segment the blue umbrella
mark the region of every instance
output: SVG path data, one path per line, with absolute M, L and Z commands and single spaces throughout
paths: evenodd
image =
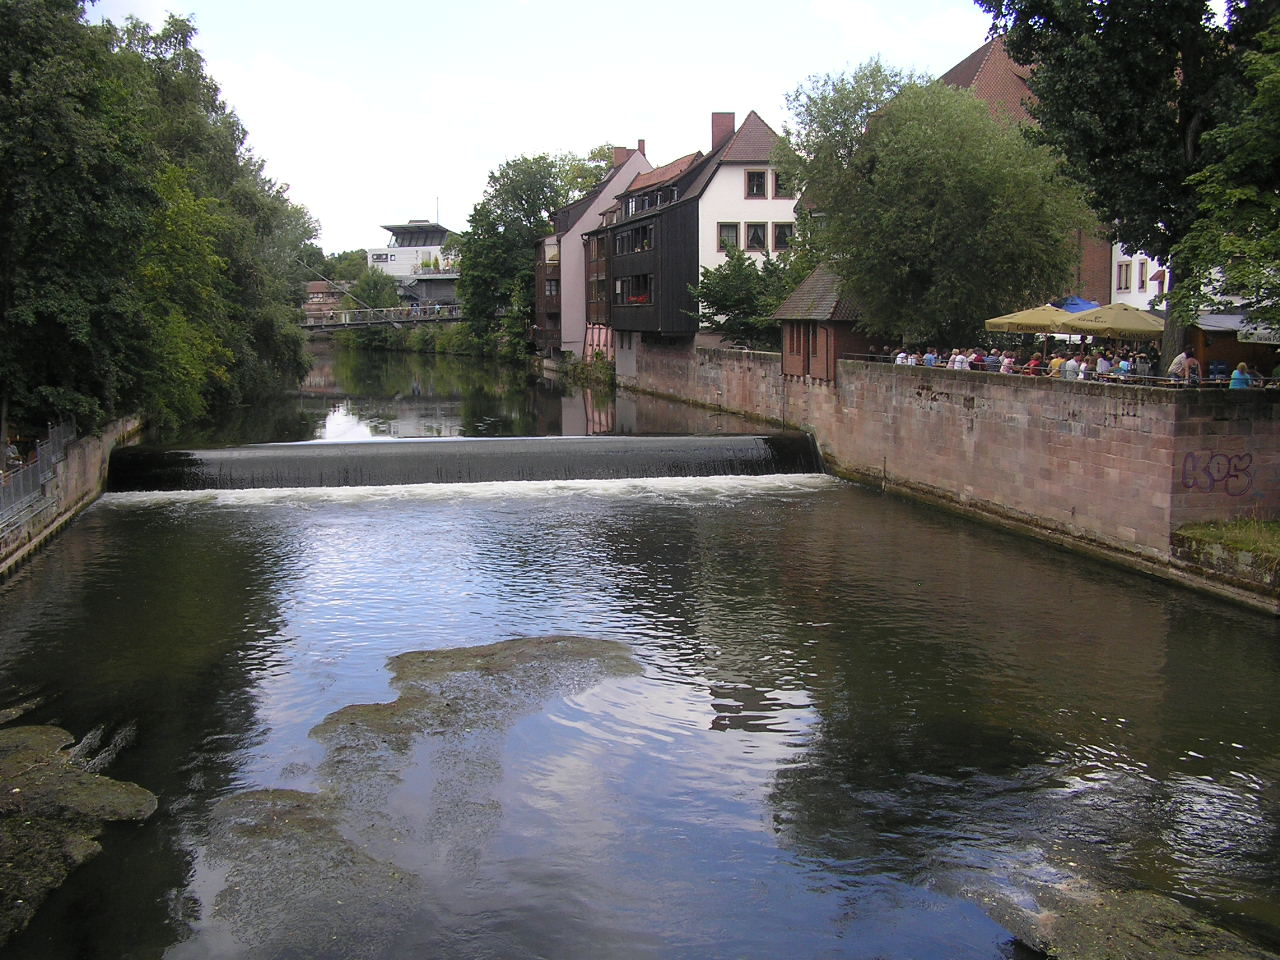
M 1085 299 L 1075 295 L 1072 295 L 1053 302 L 1053 305 L 1070 313 L 1076 313 L 1097 308 L 1099 305 L 1097 302 Z

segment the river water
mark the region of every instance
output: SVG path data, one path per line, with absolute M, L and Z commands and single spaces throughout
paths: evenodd
M 111 827 L 102 854 L 80 870 L 4 953 L 19 958 L 424 956 L 590 958 L 740 957 L 989 958 L 1032 956 L 1015 942 L 1039 925 L 1068 940 L 1089 925 L 1148 923 L 1171 937 L 1138 956 L 1178 956 L 1176 937 L 1221 935 L 1234 956 L 1266 956 L 1280 947 L 1280 649 L 1272 619 L 821 475 L 106 495 L 0 590 L 0 704 L 43 697 L 23 722 L 60 724 L 76 735 L 136 727 L 136 736 L 106 772 L 156 792 L 161 808 L 147 824 Z M 617 405 L 476 367 L 334 355 L 301 400 L 235 429 L 254 438 L 638 431 L 683 420 L 689 433 L 750 426 L 632 397 Z M 380 726 L 354 705 L 409 701 L 388 662 L 392 656 L 562 634 L 613 642 L 630 669 L 589 669 L 571 656 L 550 667 L 450 668 L 415 708 Z

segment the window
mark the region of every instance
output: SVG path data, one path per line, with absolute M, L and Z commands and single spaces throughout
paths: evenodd
M 773 177 L 774 188 L 773 195 L 776 198 L 794 198 L 794 193 L 789 183 L 782 173 L 774 172 Z
M 745 175 L 746 177 L 746 189 L 745 196 L 749 198 L 766 198 L 767 194 L 766 185 L 767 171 L 759 170 L 761 171 L 747 171 Z
M 639 252 L 652 249 L 654 228 L 652 222 L 615 233 L 615 254 L 619 255 Z
M 548 297 L 558 297 L 560 293 L 560 283 L 559 279 L 545 279 L 545 295 Z
M 371 261 L 376 263 L 379 262 L 387 262 L 389 257 L 388 253 L 375 253 L 371 255 Z
M 775 251 L 781 251 L 789 249 L 794 232 L 794 224 L 790 223 L 775 223 L 773 228 L 774 232 L 774 242 L 773 246 Z
M 748 223 L 746 226 L 746 249 L 758 251 L 767 249 L 767 239 L 768 231 L 767 224 L 761 223 Z
M 653 285 L 653 274 L 643 274 L 616 278 L 614 285 L 614 305 L 634 305 L 647 304 L 651 302 Z
M 731 246 L 735 247 L 740 246 L 739 241 L 739 224 L 735 223 L 720 223 L 718 226 L 718 249 L 722 251 L 727 249 Z
M 1138 266 L 1138 278 L 1137 283 L 1139 292 L 1146 292 L 1148 281 L 1148 268 L 1149 262 L 1146 260 L 1140 260 Z
M 1131 288 L 1131 271 L 1132 263 L 1128 261 L 1118 263 L 1116 269 L 1116 287 L 1117 291 L 1129 291 Z

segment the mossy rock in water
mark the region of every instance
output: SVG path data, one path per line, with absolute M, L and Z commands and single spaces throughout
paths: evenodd
M 143 820 L 156 810 L 156 797 L 141 787 L 91 773 L 73 761 L 64 748 L 75 741 L 67 731 L 52 726 L 26 726 L 0 730 L 0 861 L 0 944 L 27 925 L 40 903 L 80 864 L 100 851 L 96 838 L 107 820 Z
M 1025 905 L 987 904 L 993 917 L 1027 945 L 1056 960 L 1176 960 L 1180 958 L 1213 958 L 1217 960 L 1277 960 L 1275 955 L 1257 947 L 1229 930 L 1223 929 L 1193 909 L 1164 894 L 1144 889 L 1098 889 L 1081 880 L 1069 884 L 1040 886 L 1034 891 L 1037 911 L 1028 911 Z

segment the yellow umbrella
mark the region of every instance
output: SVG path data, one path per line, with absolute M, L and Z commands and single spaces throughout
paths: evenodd
M 989 331 L 1016 333 L 1047 334 L 1064 331 L 1063 322 L 1072 315 L 1050 304 L 1046 304 L 1003 316 L 987 320 L 984 328 Z
M 1116 302 L 1086 311 L 1069 315 L 1062 327 L 1062 331 L 1067 333 L 1126 339 L 1139 339 L 1161 336 L 1165 323 L 1159 316 L 1123 303 Z

